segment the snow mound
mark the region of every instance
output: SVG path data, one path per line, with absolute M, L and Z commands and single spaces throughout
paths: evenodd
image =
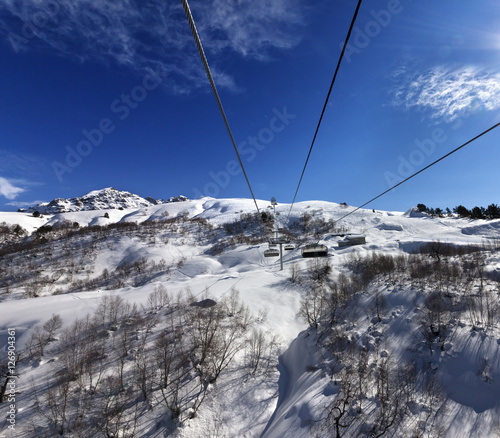
M 221 270 L 222 266 L 220 263 L 215 260 L 203 257 L 193 257 L 192 259 L 185 262 L 181 268 L 179 268 L 179 272 L 185 276 L 191 278 L 201 275 L 208 274 L 216 274 Z
M 417 207 L 412 207 L 403 214 L 404 217 L 413 218 L 417 218 L 428 217 L 428 215 L 426 213 L 422 212 L 419 211 Z
M 495 221 L 489 221 L 485 223 L 484 221 L 479 221 L 483 223 L 476 225 L 466 227 L 462 229 L 462 233 L 466 235 L 482 236 L 486 238 L 497 238 L 500 230 L 500 219 Z
M 401 225 L 395 224 L 386 223 L 382 223 L 382 224 L 376 226 L 377 229 L 385 231 L 403 231 L 403 227 Z
M 261 436 L 263 438 L 286 437 L 302 438 L 310 437 L 310 425 L 312 421 L 318 420 L 318 416 L 321 412 L 317 408 L 325 398 L 339 391 L 333 384 L 325 386 L 322 380 L 323 372 L 315 366 L 321 362 L 321 354 L 316 342 L 316 337 L 313 332 L 304 331 L 293 341 L 285 352 L 279 359 L 279 366 L 280 376 L 278 384 L 279 388 L 279 397 L 275 411 Z

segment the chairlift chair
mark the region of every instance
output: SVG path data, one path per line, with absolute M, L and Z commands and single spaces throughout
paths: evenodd
M 328 249 L 326 245 L 316 244 L 310 244 L 305 246 L 302 250 L 302 257 L 305 258 L 328 257 Z
M 290 251 L 294 249 L 294 246 L 292 245 L 286 245 L 284 248 L 285 251 Z
M 275 249 L 269 249 L 264 251 L 264 257 L 279 257 L 280 253 L 279 250 Z

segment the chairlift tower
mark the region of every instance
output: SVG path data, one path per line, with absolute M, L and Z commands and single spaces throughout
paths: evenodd
M 280 270 L 283 270 L 283 247 L 285 244 L 285 250 L 288 251 L 294 249 L 292 245 L 290 244 L 290 240 L 284 237 L 280 237 L 279 234 L 283 229 L 278 227 L 276 220 L 276 212 L 275 208 L 278 203 L 273 196 L 270 201 L 274 211 L 275 221 L 275 236 L 269 240 L 269 247 L 274 248 L 279 245 Z M 265 256 L 270 257 L 274 256 L 278 256 L 277 250 L 265 250 Z
M 283 245 L 287 245 L 285 247 L 290 245 L 290 240 L 283 237 L 278 237 L 273 238 L 270 239 L 269 244 L 272 245 L 279 245 L 280 266 L 280 270 L 283 270 Z M 278 233 L 278 231 L 275 232 Z
M 275 226 L 275 237 L 277 240 L 278 236 L 278 230 L 276 218 L 276 205 L 278 205 L 278 204 L 275 198 L 273 196 L 271 199 L 271 206 L 273 207 Z

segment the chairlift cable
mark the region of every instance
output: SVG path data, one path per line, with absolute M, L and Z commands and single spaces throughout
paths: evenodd
M 349 40 L 361 5 L 362 1 L 363 0 L 359 0 L 350 25 L 335 71 L 320 117 L 305 163 L 299 181 L 298 185 L 293 198 L 287 218 L 287 220 L 289 219 L 294 203 L 302 181 L 310 156 L 321 124 L 329 99 L 331 93 L 347 46 Z
M 402 181 L 395 185 L 373 198 L 353 210 L 340 218 L 335 222 L 338 222 L 352 214 L 372 202 L 396 188 L 424 171 L 438 163 L 459 150 L 470 144 L 484 135 L 488 133 L 499 126 L 500 126 L 500 122 L 496 124 L 470 140 L 458 147 L 448 153 L 422 169 L 416 172 Z
M 201 58 L 212 89 L 218 104 L 219 109 L 221 113 L 239 162 L 256 207 L 258 213 L 260 214 L 260 212 L 247 175 L 245 170 L 231 130 L 226 116 L 210 70 L 207 59 L 202 46 L 201 40 L 195 25 L 189 5 L 187 0 L 182 0 L 183 7 L 186 15 L 194 38 Z

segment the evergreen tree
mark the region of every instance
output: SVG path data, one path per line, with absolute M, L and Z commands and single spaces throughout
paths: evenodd
M 462 205 L 459 205 L 453 209 L 453 212 L 459 216 L 460 217 L 466 218 L 471 216 L 471 211 L 470 211 Z
M 490 219 L 500 218 L 500 208 L 499 206 L 495 204 L 492 204 L 488 206 L 485 212 L 486 217 Z
M 485 219 L 484 210 L 484 208 L 476 206 L 472 209 L 471 214 L 471 218 L 474 219 Z

